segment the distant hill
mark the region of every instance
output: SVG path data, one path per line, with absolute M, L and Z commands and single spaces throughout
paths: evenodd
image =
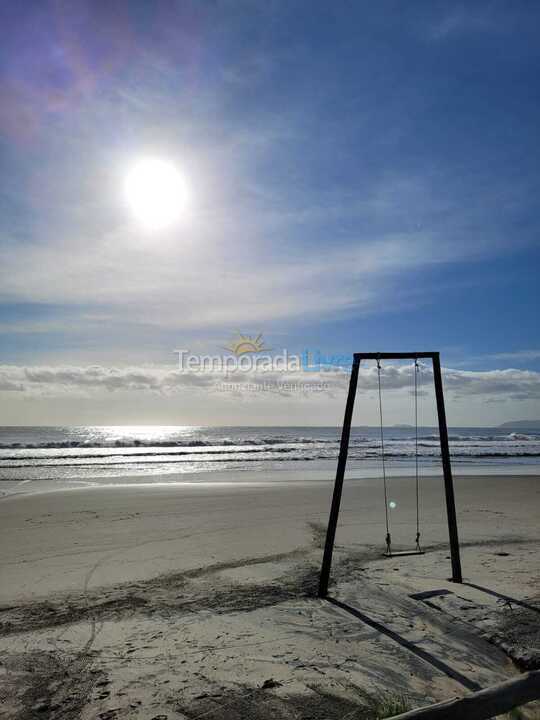
M 518 420 L 514 421 L 511 421 L 500 424 L 498 427 L 503 428 L 531 429 L 540 429 L 540 420 Z

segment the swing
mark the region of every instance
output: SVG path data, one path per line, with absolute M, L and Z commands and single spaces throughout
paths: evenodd
M 386 550 L 383 554 L 387 557 L 414 555 L 424 554 L 425 551 L 420 547 L 420 535 L 419 489 L 418 424 L 418 374 L 420 370 L 418 362 L 418 358 L 414 358 L 414 402 L 415 424 L 415 479 L 416 501 L 416 528 L 415 549 L 393 552 L 391 542 L 389 507 L 385 459 L 383 419 L 381 383 L 381 365 L 380 358 L 376 358 L 377 368 L 380 430 L 381 458 L 385 508 L 386 536 L 385 540 Z
M 361 360 L 377 360 L 379 367 L 379 387 L 381 438 L 384 445 L 380 380 L 380 359 L 399 360 L 414 359 L 416 367 L 419 359 L 428 359 L 432 360 L 434 386 L 437 412 L 449 536 L 450 555 L 452 570 L 451 582 L 463 583 L 462 575 L 457 521 L 446 417 L 440 358 L 439 352 L 416 352 L 354 352 L 347 397 L 334 487 L 319 582 L 319 597 L 324 598 L 328 596 L 328 591 L 334 546 L 347 461 L 351 428 Z M 416 550 L 392 553 L 389 520 L 387 515 L 387 552 L 391 556 L 422 553 L 420 542 L 418 477 L 418 424 L 416 416 L 416 462 L 417 528 Z M 386 470 L 383 466 L 383 477 L 385 492 L 385 503 L 387 508 Z M 417 397 L 417 378 L 415 373 L 415 394 Z

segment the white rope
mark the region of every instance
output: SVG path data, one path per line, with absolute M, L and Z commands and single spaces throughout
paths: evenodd
M 378 390 L 379 402 L 380 434 L 381 450 L 382 468 L 384 492 L 386 529 L 386 540 L 387 552 L 391 555 L 391 538 L 390 534 L 388 504 L 387 484 L 385 464 L 384 436 L 383 427 L 382 397 L 381 390 L 381 367 L 380 360 L 377 359 Z
M 419 463 L 418 440 L 418 377 L 420 370 L 417 357 L 414 364 L 414 397 L 415 419 L 415 476 L 416 498 L 416 549 L 420 551 L 420 523 L 419 500 Z

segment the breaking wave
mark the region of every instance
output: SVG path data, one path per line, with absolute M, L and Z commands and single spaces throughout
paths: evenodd
M 54 473 L 84 472 L 88 475 L 113 473 L 200 472 L 218 467 L 224 469 L 253 468 L 262 470 L 273 463 L 325 461 L 335 461 L 339 451 L 340 428 L 104 428 L 88 427 L 84 428 L 0 428 L 0 479 L 23 478 L 26 473 L 40 474 L 40 468 L 55 468 Z M 453 428 L 449 436 L 452 459 L 459 463 L 473 463 L 537 462 L 540 455 L 540 433 L 511 432 L 489 428 Z M 413 428 L 394 428 L 385 429 L 385 455 L 390 462 L 409 463 L 415 458 L 416 440 Z M 379 428 L 352 428 L 349 449 L 349 459 L 354 462 L 377 461 L 381 458 Z M 419 428 L 418 439 L 419 459 L 429 465 L 440 461 L 439 436 L 435 428 Z

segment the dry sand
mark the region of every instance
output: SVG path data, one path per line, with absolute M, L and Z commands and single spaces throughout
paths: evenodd
M 384 544 L 384 510 L 380 480 L 347 480 L 335 555 L 331 603 L 314 597 L 332 488 L 331 483 L 305 483 L 133 485 L 36 493 L 37 484 L 0 500 L 0 662 L 0 698 L 6 718 L 159 718 L 355 718 L 372 717 L 375 705 L 398 700 L 414 706 L 464 693 L 507 678 L 521 668 L 538 666 L 540 506 L 540 478 L 529 476 L 457 477 L 456 490 L 465 584 L 458 586 L 446 580 L 450 573 L 444 500 L 441 478 L 422 479 L 422 539 L 429 552 L 421 556 L 387 559 L 379 555 Z M 414 483 L 411 478 L 391 478 L 392 535 L 397 548 L 414 545 L 415 521 Z

